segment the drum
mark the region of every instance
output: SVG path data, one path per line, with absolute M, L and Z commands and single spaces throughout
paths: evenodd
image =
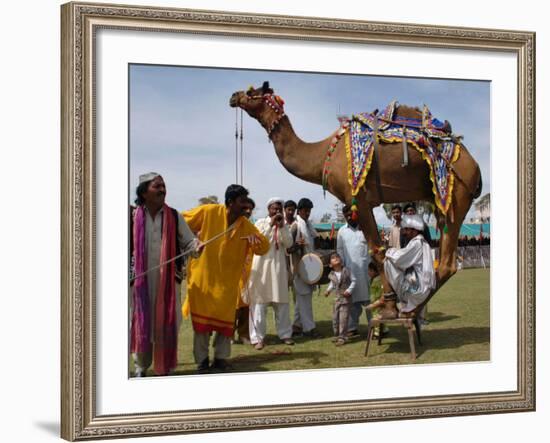
M 297 271 L 301 279 L 305 282 L 311 285 L 316 284 L 320 280 L 323 275 L 324 267 L 322 261 L 317 254 L 312 253 L 308 253 L 303 256 L 299 262 L 297 267 Z
M 330 265 L 330 257 L 332 253 L 337 252 L 332 249 L 317 249 L 313 252 L 322 260 L 324 270 L 321 279 L 316 283 L 321 285 L 328 284 L 329 282 L 328 276 L 331 270 Z

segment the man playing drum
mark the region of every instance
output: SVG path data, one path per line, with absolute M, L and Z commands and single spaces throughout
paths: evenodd
M 272 305 L 275 315 L 275 322 L 278 336 L 282 342 L 288 345 L 293 345 L 289 309 L 288 273 L 286 262 L 286 249 L 292 247 L 293 241 L 289 227 L 284 223 L 283 210 L 283 200 L 279 198 L 272 198 L 267 202 L 268 216 L 259 220 L 255 224 L 256 228 L 270 241 L 270 248 L 267 254 L 260 256 L 254 256 L 248 287 L 250 303 L 250 336 L 251 342 L 257 350 L 261 350 L 265 345 L 264 341 L 266 334 L 267 321 L 266 317 L 268 305 Z
M 289 250 L 295 270 L 299 262 L 303 255 L 314 252 L 319 235 L 309 220 L 313 203 L 308 198 L 303 198 L 299 200 L 296 220 L 291 226 L 291 233 L 294 241 L 294 245 Z M 321 336 L 315 329 L 315 322 L 313 317 L 312 296 L 314 286 L 304 281 L 298 272 L 294 272 L 293 286 L 296 297 L 293 330 L 296 331 L 302 330 L 304 335 L 313 338 L 320 338 Z

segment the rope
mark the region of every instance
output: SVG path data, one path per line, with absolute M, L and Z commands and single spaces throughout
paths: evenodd
M 238 135 L 239 137 L 238 130 L 238 108 L 236 108 L 235 123 L 235 172 L 236 176 L 235 183 L 238 183 Z
M 131 278 L 130 277 L 130 281 L 134 281 L 138 278 L 143 276 L 150 272 L 176 260 L 189 254 L 195 250 L 195 244 L 180 254 L 145 271 Z M 224 231 L 216 235 L 208 240 L 204 242 L 204 247 L 205 246 L 223 236 L 235 228 L 235 223 L 234 223 Z
M 241 107 L 240 118 L 240 154 L 241 166 L 240 164 L 241 172 L 241 179 L 240 184 L 243 185 L 243 111 Z

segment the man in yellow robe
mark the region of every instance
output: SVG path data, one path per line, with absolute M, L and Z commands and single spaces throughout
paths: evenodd
M 225 192 L 225 205 L 207 204 L 182 213 L 185 220 L 192 231 L 198 234 L 200 239 L 207 244 L 200 258 L 190 260 L 187 271 L 187 296 L 182 312 L 187 316 L 190 312 L 194 331 L 193 350 L 199 373 L 214 371 L 229 371 L 230 367 L 227 362 L 231 352 L 231 339 L 233 335 L 235 311 L 243 282 L 247 277 L 246 257 L 250 254 L 263 255 L 269 251 L 270 243 L 249 220 L 243 216 L 248 194 L 247 190 L 239 185 L 230 185 Z M 214 361 L 209 367 L 209 356 L 210 336 L 212 332 L 216 332 L 214 340 Z M 210 243 L 207 241 L 226 230 L 224 235 Z

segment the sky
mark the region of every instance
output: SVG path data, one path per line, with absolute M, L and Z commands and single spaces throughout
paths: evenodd
M 164 177 L 167 188 L 166 203 L 180 211 L 195 207 L 202 196 L 216 195 L 222 203 L 226 186 L 236 182 L 235 147 L 236 117 L 240 128 L 240 111 L 229 107 L 229 99 L 234 92 L 244 90 L 250 86 L 259 87 L 265 80 L 285 102 L 285 111 L 299 137 L 308 143 L 323 139 L 338 128 L 337 114 L 348 115 L 382 109 L 393 100 L 411 106 L 428 106 L 434 117 L 451 122 L 454 134 L 464 135 L 463 143 L 480 165 L 484 184 L 482 195 L 490 191 L 490 81 L 457 80 L 297 72 L 265 71 L 148 65 L 131 65 L 129 70 L 130 88 L 129 98 L 130 172 L 129 199 L 133 202 L 139 175 L 153 170 Z M 312 219 L 317 222 L 326 212 L 335 217 L 334 207 L 338 200 L 328 193 L 324 198 L 321 186 L 308 183 L 293 176 L 283 168 L 265 131 L 258 122 L 244 113 L 243 120 L 243 183 L 256 203 L 255 218 L 266 216 L 266 201 L 272 197 L 296 200 L 306 196 L 313 201 Z M 391 224 L 380 207 L 374 212 L 378 223 L 384 226 Z

